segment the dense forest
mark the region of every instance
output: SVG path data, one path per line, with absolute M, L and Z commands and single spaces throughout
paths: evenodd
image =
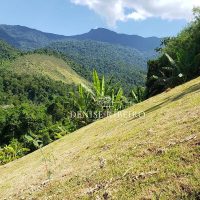
M 129 92 L 135 84 L 144 85 L 145 81 L 145 75 L 147 67 L 147 63 L 148 59 L 155 56 L 143 53 L 131 48 L 121 46 L 113 45 L 107 43 L 97 42 L 86 40 L 82 41 L 74 40 L 69 41 L 63 42 L 53 43 L 49 48 L 57 52 L 61 52 L 77 63 L 86 71 L 92 71 L 93 68 L 97 69 L 100 75 L 104 75 L 108 79 L 112 78 L 115 83 L 118 82 L 126 89 L 125 92 Z

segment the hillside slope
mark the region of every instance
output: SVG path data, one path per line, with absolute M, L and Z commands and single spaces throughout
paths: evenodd
M 53 56 L 36 54 L 31 54 L 29 55 L 21 56 L 12 62 L 11 67 L 12 71 L 14 71 L 18 74 L 26 74 L 39 75 L 46 76 L 56 81 L 61 81 L 68 84 L 74 84 L 78 85 L 79 84 L 87 85 L 89 84 L 85 79 L 81 77 L 65 62 L 61 59 L 57 58 Z
M 96 122 L 73 133 L 52 144 L 25 157 L 8 164 L 0 167 L 0 189 L 1 199 L 84 199 L 118 199 L 199 199 L 200 195 L 200 120 L 200 77 L 184 85 L 178 87 L 130 108 L 115 115 Z M 136 113 L 145 112 L 146 115 L 139 118 L 128 115 Z
M 77 63 L 82 66 L 85 71 L 91 71 L 94 69 L 96 69 L 100 75 L 105 75 L 107 79 L 113 78 L 114 83 L 120 82 L 123 88 L 129 94 L 131 90 L 136 83 L 139 85 L 144 85 L 146 76 L 147 65 L 147 61 L 154 56 L 149 56 L 142 53 L 133 48 L 129 48 L 118 45 L 113 45 L 106 43 L 88 40 L 79 41 L 77 40 L 69 40 L 69 41 L 53 43 L 48 48 L 55 51 L 61 52 Z
M 2 60 L 6 60 L 9 59 L 7 60 L 11 59 L 11 60 L 15 58 L 20 55 L 20 51 L 19 51 L 8 44 L 2 40 L 0 40 L 0 60 L 2 63 Z
M 89 85 L 88 81 L 87 81 L 82 77 L 77 74 L 73 69 L 76 65 L 79 67 L 77 64 L 67 59 L 64 60 L 60 58 L 53 54 L 52 55 L 47 53 L 35 53 L 29 52 L 31 53 L 26 54 L 16 49 L 2 40 L 0 40 L 0 68 L 5 68 L 12 71 L 12 73 L 20 74 L 24 74 L 40 76 L 45 76 L 55 81 L 61 81 L 68 84 L 74 84 L 79 85 L 77 84 Z

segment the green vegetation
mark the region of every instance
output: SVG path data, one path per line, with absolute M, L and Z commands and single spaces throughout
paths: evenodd
M 1 40 L 0 41 L 0 61 L 3 62 L 5 60 L 12 60 L 18 56 L 19 56 L 20 52 L 21 51 L 18 51 L 14 48 L 9 45 L 5 42 Z M 2 64 L 1 62 L 0 64 Z
M 31 150 L 27 148 L 23 148 L 22 144 L 17 141 L 19 140 L 13 139 L 10 143 L 10 144 L 5 146 L 1 149 L 0 150 L 0 163 L 2 164 L 6 164 L 4 163 L 10 162 L 23 156 Z
M 9 162 L 37 149 L 37 146 L 27 140 L 27 135 L 41 141 L 42 145 L 46 145 L 68 133 L 77 129 L 77 124 L 70 121 L 68 112 L 71 110 L 69 94 L 77 85 L 82 84 L 87 88 L 90 84 L 85 80 L 79 76 L 71 69 L 69 65 L 62 60 L 49 55 L 29 54 L 22 53 L 1 41 L 0 46 L 1 63 L 0 66 L 0 136 L 0 163 L 3 164 Z
M 2 83 L 2 89 L 0 93 L 0 106 L 1 104 L 0 113 L 0 138 L 1 136 L 0 146 L 4 147 L 5 145 L 9 145 L 13 139 L 16 139 L 22 144 L 23 148 L 27 148 L 32 151 L 36 149 L 32 144 L 28 144 L 26 141 L 25 135 L 31 135 L 41 140 L 44 145 L 45 145 L 59 138 L 63 135 L 74 130 L 76 126 L 71 123 L 68 118 L 66 112 L 70 110 L 70 108 L 67 104 L 67 93 L 69 93 L 69 88 L 72 87 L 61 82 L 57 82 L 42 76 L 26 75 L 22 76 L 5 70 L 0 70 L 0 80 Z M 60 132 L 63 130 L 62 135 Z
M 120 83 L 124 90 L 126 94 L 130 93 L 133 86 L 137 84 L 144 86 L 145 83 L 146 65 L 148 59 L 154 56 L 149 56 L 134 49 L 126 47 L 108 44 L 109 43 L 105 43 L 93 41 L 87 41 L 69 40 L 69 41 L 54 43 L 49 46 L 49 49 L 62 53 L 72 60 L 79 64 L 73 67 L 76 72 L 76 67 L 78 67 L 78 72 L 79 70 L 79 65 L 82 67 L 82 69 L 90 74 L 94 67 L 102 77 L 104 74 L 106 79 L 112 79 L 113 84 Z M 85 75 L 87 74 L 82 74 L 87 80 L 92 81 L 90 76 Z
M 101 79 L 95 70 L 93 73 L 93 84 L 89 83 L 74 72 L 70 67 L 70 61 L 66 62 L 60 58 L 63 56 L 51 51 L 39 50 L 32 53 L 21 53 L 10 47 L 6 43 L 1 43 L 3 55 L 8 55 L 1 64 L 0 69 L 0 139 L 1 154 L 0 163 L 4 164 L 20 157 L 29 152 L 35 151 L 38 147 L 33 141 L 40 141 L 40 145 L 44 146 L 61 137 L 88 124 L 111 114 L 128 106 L 129 104 L 128 100 L 123 94 L 123 90 L 116 85 L 114 86 L 103 77 Z M 17 148 L 13 148 L 13 141 L 17 144 Z M 15 156 L 6 151 L 11 149 Z M 26 140 L 31 137 L 34 140 Z M 68 58 L 64 57 L 65 61 Z
M 155 95 L 166 90 L 167 89 L 183 83 L 192 79 L 200 75 L 200 35 L 198 34 L 200 30 L 200 12 L 199 8 L 194 9 L 195 21 L 190 23 L 177 37 L 167 38 L 162 42 L 161 46 L 158 50 L 162 54 L 157 60 L 153 60 L 148 62 L 148 66 L 147 84 L 146 82 L 147 88 L 147 93 L 148 97 Z
M 131 95 L 133 99 L 134 104 L 135 103 L 139 103 L 145 100 L 146 96 L 146 91 L 145 87 L 139 86 L 135 86 L 131 92 Z

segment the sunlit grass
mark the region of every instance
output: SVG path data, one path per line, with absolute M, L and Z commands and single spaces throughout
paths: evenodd
M 43 152 L 49 158 L 48 163 L 49 170 L 51 171 L 51 180 L 47 182 L 47 177 L 45 171 L 45 164 L 39 150 L 21 159 L 0 167 L 0 193 L 2 199 L 10 197 L 12 199 L 85 199 L 153 199 L 195 199 L 199 198 L 200 184 L 200 117 L 200 77 L 186 84 L 171 90 L 121 112 L 139 112 L 144 111 L 147 116 L 136 119 L 132 117 L 118 117 L 115 115 L 96 122 L 73 133 L 43 148 Z

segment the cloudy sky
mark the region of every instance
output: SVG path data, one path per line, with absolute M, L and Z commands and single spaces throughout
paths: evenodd
M 144 36 L 164 36 L 175 35 L 192 20 L 192 8 L 196 6 L 200 6 L 200 0 L 0 0 L 0 24 L 14 24 L 23 25 L 42 30 L 43 31 L 67 35 L 80 34 L 88 31 L 93 28 L 102 27 L 108 28 L 118 32 L 130 34 L 136 34 Z

